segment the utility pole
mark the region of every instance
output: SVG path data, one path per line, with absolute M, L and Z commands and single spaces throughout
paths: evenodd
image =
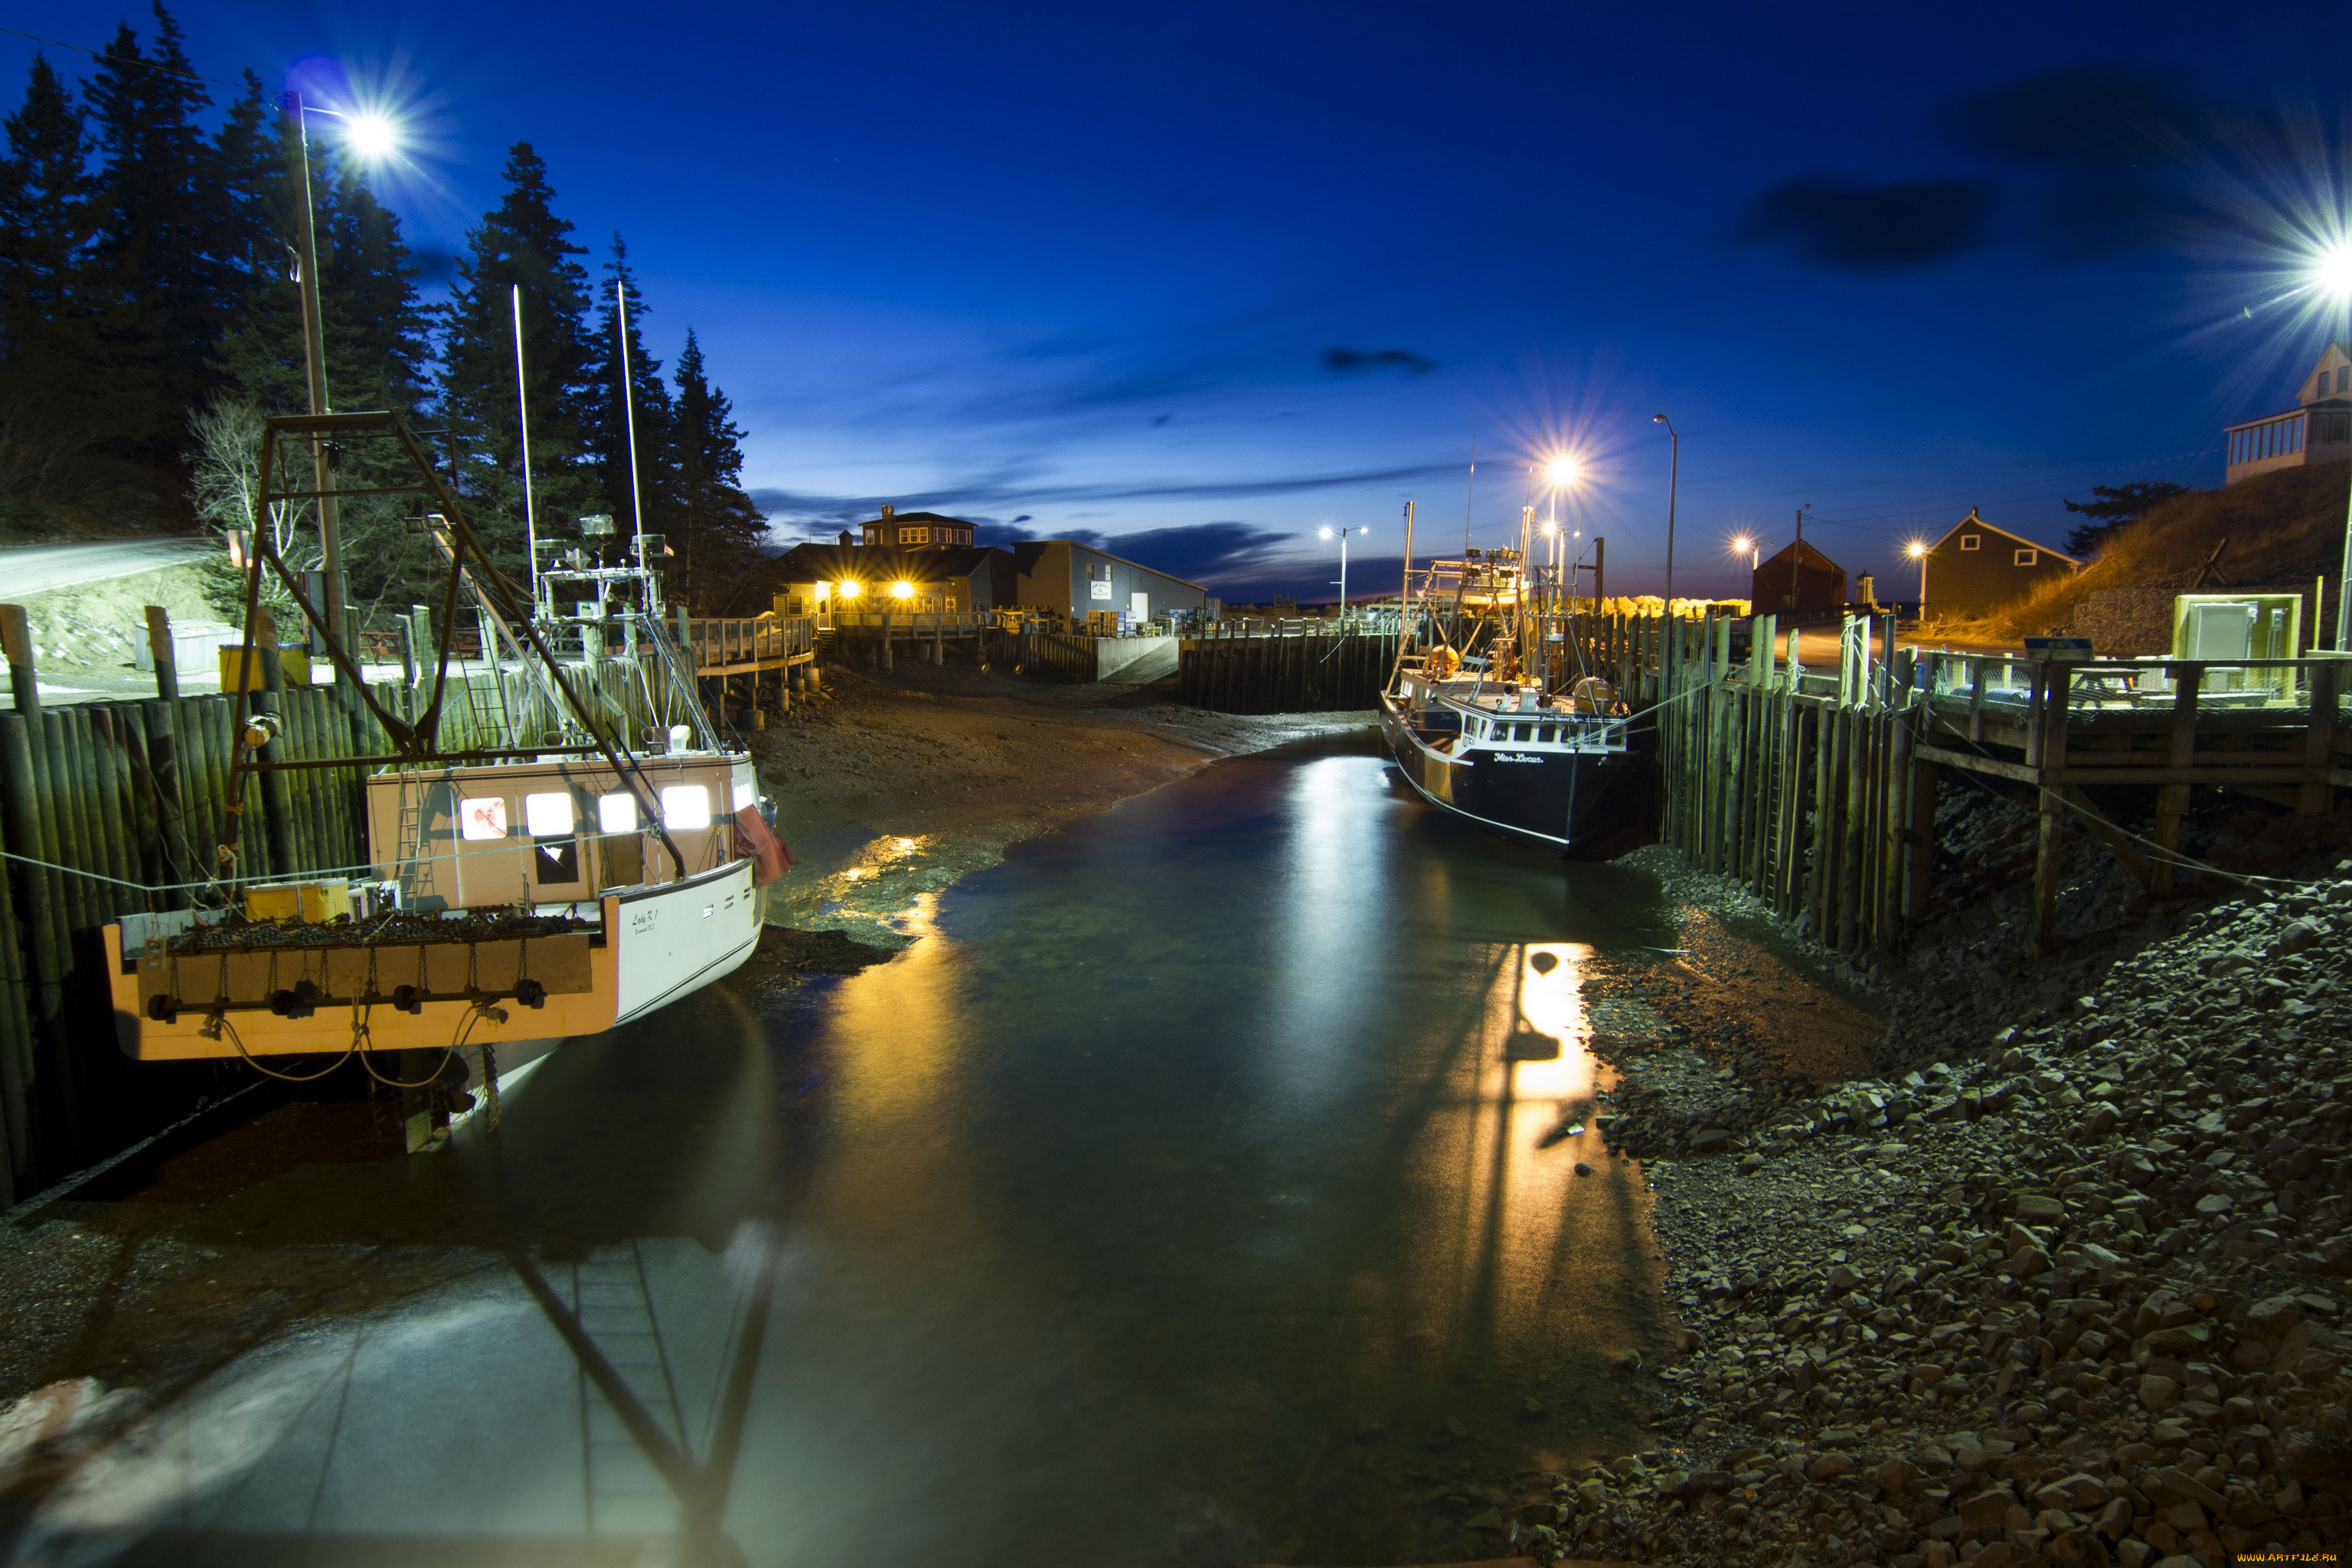
M 1664 580 L 1664 595 L 1668 617 L 1672 616 L 1674 560 L 1678 484 L 1679 435 L 1666 415 L 1660 413 L 1654 416 L 1654 422 L 1664 425 L 1670 434 L 1670 477 Z
M 290 90 L 283 94 L 282 108 L 292 132 L 289 143 L 292 174 L 299 197 L 297 228 L 299 295 L 305 346 L 306 375 L 310 412 L 315 416 L 330 412 L 324 367 L 320 299 L 310 173 L 307 153 L 307 136 L 300 94 Z M 343 634 L 343 574 L 337 504 L 331 491 L 330 447 L 323 437 L 313 436 L 310 441 L 322 556 L 323 595 L 322 616 L 327 633 L 341 639 Z

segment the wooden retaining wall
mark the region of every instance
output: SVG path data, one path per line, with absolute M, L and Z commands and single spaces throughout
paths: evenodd
M 1398 638 L 1394 633 L 1305 632 L 1287 635 L 1215 635 L 1184 639 L 1179 644 L 1178 700 L 1192 706 L 1238 714 L 1371 710 L 1396 658 Z
M 0 1207 L 194 1110 L 203 1099 L 247 1081 L 242 1064 L 131 1064 L 117 1047 L 100 928 L 125 913 L 188 907 L 215 868 L 232 753 L 233 694 L 96 702 L 0 713 Z M 240 860 L 249 876 L 356 868 L 365 859 L 361 768 L 314 768 L 268 773 L 249 782 Z M 349 710 L 334 687 L 309 687 L 256 696 L 282 717 L 284 731 L 267 754 L 280 761 L 389 753 L 392 745 L 371 714 Z M 446 750 L 507 743 L 508 725 L 545 727 L 551 717 L 518 671 L 450 677 L 440 738 Z M 591 699 L 600 721 L 634 737 L 655 720 L 638 668 L 614 658 L 566 672 Z M 430 692 L 386 681 L 373 689 L 387 708 L 408 718 L 423 709 Z

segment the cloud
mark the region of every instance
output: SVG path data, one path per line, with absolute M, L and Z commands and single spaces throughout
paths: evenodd
M 1459 461 L 1318 474 L 1277 476 L 1231 480 L 1050 485 L 983 480 L 937 487 L 919 493 L 887 496 L 842 496 L 766 488 L 751 490 L 751 499 L 775 528 L 829 531 L 876 516 L 884 500 L 903 510 L 931 510 L 992 522 L 992 513 L 1019 509 L 1026 515 L 1036 507 L 1126 500 L 1230 500 L 1400 482 L 1462 472 Z
M 1996 197 L 1989 184 L 1973 179 L 1921 177 L 1873 185 L 1816 173 L 1783 180 L 1750 199 L 1736 233 L 1751 244 L 1789 243 L 1801 258 L 1822 267 L 1850 270 L 1890 270 L 1927 265 L 1979 247 Z
M 1413 352 L 1398 348 L 1367 351 L 1342 346 L 1323 349 L 1320 358 L 1322 367 L 1328 372 L 1341 374 L 1365 373 L 1391 367 L 1402 368 L 1410 376 L 1426 375 L 1438 368 L 1437 361 Z
M 1786 243 L 1808 263 L 1842 270 L 1890 270 L 1930 265 L 2006 238 L 2024 242 L 2054 260 L 2076 261 L 2188 243 L 2249 186 L 2263 184 L 2262 155 L 2247 158 L 2246 117 L 2170 77 L 2123 67 L 2077 66 L 2040 71 L 1953 99 L 1929 113 L 1927 129 L 1950 150 L 1980 166 L 1979 174 L 1918 174 L 1877 184 L 1817 172 L 1784 179 L 1749 199 L 1734 233 L 1747 243 Z

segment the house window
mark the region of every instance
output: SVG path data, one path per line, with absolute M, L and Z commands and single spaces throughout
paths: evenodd
M 2335 391 L 2338 395 L 2352 390 L 2352 364 L 2336 369 L 2335 375 Z
M 2038 560 L 2038 551 L 2031 549 L 2021 549 L 2015 552 L 2012 563 L 2020 567 L 2030 567 L 2035 565 Z
M 929 527 L 909 527 L 899 530 L 900 544 L 924 544 L 929 542 L 931 531 Z
M 1972 552 L 1980 548 L 1981 535 L 1962 535 L 1959 541 L 1959 549 L 1965 552 Z

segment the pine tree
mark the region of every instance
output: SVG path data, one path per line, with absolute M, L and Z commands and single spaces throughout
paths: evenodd
M 658 362 L 646 349 L 642 329 L 647 310 L 620 235 L 614 236 L 594 315 L 600 327 L 591 345 L 590 382 L 595 396 L 588 447 L 609 510 L 623 536 L 638 531 L 636 513 L 642 503 L 642 532 L 667 535 L 673 531 L 678 510 L 672 409 Z M 616 294 L 626 302 L 626 376 L 624 370 Z M 632 471 L 630 437 L 634 427 L 635 467 Z M 635 407 L 624 400 L 625 380 Z
M 336 406 L 413 411 L 425 395 L 429 352 L 425 315 L 416 288 L 417 272 L 401 232 L 398 216 L 378 201 L 364 179 L 348 170 L 338 174 L 322 237 L 327 253 L 320 267 L 325 314 L 339 334 L 347 335 L 352 363 L 348 390 L 334 391 Z
M 554 524 L 596 510 L 597 483 L 586 462 L 586 431 L 593 422 L 592 352 L 583 331 L 588 283 L 570 222 L 556 217 L 545 165 L 527 142 L 516 143 L 503 171 L 508 185 L 502 201 L 468 236 L 468 253 L 458 260 L 458 283 L 443 312 L 444 331 L 437 392 L 439 409 L 459 445 L 460 480 L 483 534 L 519 576 L 522 570 L 524 519 L 510 289 L 520 285 L 534 484 L 541 516 Z
M 92 276 L 96 216 L 87 163 L 89 141 L 83 112 L 48 60 L 36 58 L 23 106 L 5 121 L 8 154 L 0 167 L 0 512 L 15 526 L 39 526 L 94 480 L 92 456 L 108 432 L 128 418 L 143 417 L 152 389 L 132 368 L 116 364 L 108 343 L 121 330 L 123 310 Z
M 741 430 L 734 425 L 730 400 L 709 382 L 697 335 L 689 329 L 676 369 L 675 447 L 680 497 L 679 515 L 674 529 L 681 577 L 699 609 L 714 615 L 733 607 L 745 588 L 745 570 L 755 561 L 767 534 L 767 521 L 741 487 Z
M 117 360 L 152 369 L 155 395 L 144 416 L 119 433 L 130 450 L 151 460 L 170 461 L 176 450 L 183 423 L 214 384 L 207 360 L 227 321 L 228 301 L 217 254 L 223 239 L 218 173 L 196 121 L 211 100 L 189 65 L 177 25 L 158 1 L 153 9 L 157 33 L 152 55 L 143 54 L 127 24 L 120 28 L 87 89 L 103 161 L 97 195 L 97 254 L 110 274 L 107 286 L 131 311 L 112 333 Z

